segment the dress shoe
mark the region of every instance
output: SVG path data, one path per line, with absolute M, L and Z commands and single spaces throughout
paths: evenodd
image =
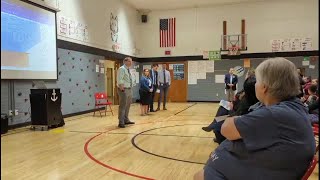
M 125 128 L 125 125 L 121 124 L 119 124 L 118 127 L 121 128 Z
M 157 108 L 156 111 L 160 111 L 160 108 Z
M 150 110 L 150 112 L 157 112 L 154 110 Z
M 125 122 L 126 125 L 131 124 L 135 124 L 135 122 L 127 121 L 129 122 Z
M 213 138 L 213 140 L 215 143 L 219 143 L 216 138 Z
M 163 107 L 163 110 L 167 110 L 167 108 L 165 107 Z
M 207 132 L 210 132 L 212 130 L 210 128 L 206 127 L 202 127 L 202 131 L 203 130 Z

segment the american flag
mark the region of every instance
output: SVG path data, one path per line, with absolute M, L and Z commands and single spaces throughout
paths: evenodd
M 166 19 L 160 19 L 160 47 L 175 47 L 176 41 L 176 18 L 170 18 Z

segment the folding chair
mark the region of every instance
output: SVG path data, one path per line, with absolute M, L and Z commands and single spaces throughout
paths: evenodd
M 95 108 L 93 116 L 95 116 L 95 113 L 98 108 L 101 117 L 102 117 L 101 112 L 99 108 L 99 107 L 104 106 L 105 108 L 105 115 L 106 117 L 107 107 L 108 105 L 110 109 L 110 111 L 112 114 L 113 117 L 113 112 L 111 106 L 112 103 L 108 101 L 107 94 L 105 93 L 97 92 L 99 93 L 95 93 L 94 98 L 95 96 Z

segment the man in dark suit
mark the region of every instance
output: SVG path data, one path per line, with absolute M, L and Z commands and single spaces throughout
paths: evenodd
M 225 86 L 227 98 L 228 101 L 232 102 L 234 100 L 234 96 L 236 89 L 236 84 L 238 83 L 238 79 L 237 75 L 233 74 L 234 70 L 233 68 L 230 68 L 229 73 L 225 75 Z
M 152 83 L 153 90 L 151 100 L 149 107 L 150 108 L 150 112 L 155 112 L 155 110 L 153 108 L 155 94 L 158 87 L 158 74 L 157 70 L 158 68 L 158 64 L 154 64 L 153 63 L 152 68 L 150 71 L 150 75 Z

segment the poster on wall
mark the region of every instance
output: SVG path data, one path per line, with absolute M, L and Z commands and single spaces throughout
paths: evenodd
M 85 41 L 85 42 L 89 41 L 89 35 L 88 26 L 85 24 L 73 19 L 63 16 L 59 16 L 58 19 L 58 35 L 60 35 L 69 38 L 81 41 Z
M 284 39 L 278 39 L 272 40 L 270 41 L 271 45 L 272 52 L 276 52 L 295 51 L 308 51 L 312 50 L 312 38 L 286 38 Z
M 208 73 L 213 72 L 214 72 L 214 61 L 206 61 L 206 72 L 210 72 Z
M 275 40 L 271 40 L 271 44 L 272 52 L 279 52 L 280 51 L 281 41 L 282 40 L 277 39 Z
M 198 66 L 197 72 L 200 73 L 204 72 L 205 74 L 206 70 L 206 64 L 207 66 L 206 61 L 197 61 L 198 63 L 197 68 Z
M 294 51 L 301 51 L 302 50 L 301 43 L 301 38 L 291 38 L 291 50 Z
M 224 81 L 225 75 L 215 75 L 215 83 L 224 83 Z
M 301 43 L 301 47 L 303 51 L 313 50 L 312 49 L 312 39 L 310 38 L 302 38 Z
M 188 61 L 188 72 L 190 73 L 194 73 L 198 72 L 198 65 L 197 61 Z
M 310 65 L 310 61 L 302 61 L 302 65 L 305 66 L 309 66 Z
M 197 75 L 197 79 L 206 79 L 206 73 L 204 72 L 198 72 Z
M 58 34 L 62 36 L 67 36 L 68 30 L 68 21 L 69 21 L 68 19 L 64 17 L 60 17 L 58 20 Z
M 315 69 L 315 65 L 309 65 L 310 70 L 311 69 Z
M 197 73 L 191 73 L 193 72 L 190 73 L 189 71 L 188 76 L 188 84 L 192 85 L 193 84 L 197 84 Z
M 143 70 L 148 69 L 150 70 L 151 69 L 151 65 L 143 65 Z
M 243 62 L 244 62 L 244 66 L 242 67 L 246 68 L 250 68 L 250 59 L 244 59 Z
M 281 39 L 281 43 L 280 47 L 281 51 L 291 51 L 291 39 L 287 38 L 286 38 L 282 40 Z

